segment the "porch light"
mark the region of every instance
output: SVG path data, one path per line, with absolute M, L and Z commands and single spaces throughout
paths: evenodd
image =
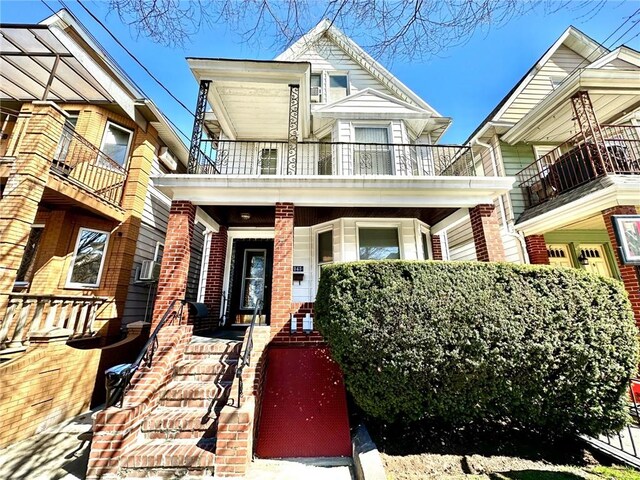
M 587 266 L 589 265 L 589 261 L 584 252 L 585 251 L 581 251 L 581 253 L 579 257 L 578 258 L 579 263 L 583 266 Z
M 240 214 L 241 219 L 247 221 L 245 220 L 249 220 L 251 218 L 251 214 L 247 212 L 244 212 Z

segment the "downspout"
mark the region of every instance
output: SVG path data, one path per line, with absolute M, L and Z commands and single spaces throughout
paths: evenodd
M 521 252 L 525 263 L 530 263 L 525 241 L 523 235 L 515 229 L 511 221 L 508 221 L 506 217 L 506 211 L 502 195 L 499 195 L 498 199 L 500 214 L 506 229 L 506 234 L 516 238 L 520 247 Z M 473 140 L 477 145 L 488 149 L 490 156 L 494 176 L 499 177 L 497 162 L 493 148 L 490 144 L 483 142 L 477 139 Z

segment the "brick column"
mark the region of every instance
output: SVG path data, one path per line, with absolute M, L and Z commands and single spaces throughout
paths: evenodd
M 550 263 L 546 243 L 543 235 L 531 235 L 525 237 L 525 243 L 530 262 L 532 264 L 549 265 Z
M 4 317 L 8 299 L 8 294 L 12 291 L 18 269 L 21 263 L 32 225 L 35 220 L 38 209 L 49 175 L 50 166 L 62 134 L 65 115 L 56 105 L 50 102 L 36 102 L 25 106 L 33 109 L 27 124 L 0 203 L 0 318 Z
M 293 256 L 294 222 L 294 205 L 290 203 L 276 203 L 275 212 L 275 227 L 271 303 L 271 334 L 272 338 L 281 330 L 288 326 L 292 307 L 292 278 Z
M 499 227 L 499 223 L 494 204 L 480 204 L 470 210 L 470 217 L 472 228 L 477 260 L 486 262 L 493 261 L 505 261 L 504 249 Z
M 440 236 L 438 235 L 431 235 L 431 244 L 432 250 L 433 260 L 443 260 L 441 242 Z
M 170 210 L 162 262 L 153 314 L 152 330 L 159 321 L 173 299 L 184 299 L 186 294 L 191 251 L 195 222 L 196 206 L 188 201 L 173 201 Z
M 225 261 L 228 241 L 227 226 L 220 226 L 218 233 L 212 233 L 207 268 L 207 275 L 205 281 L 204 302 L 209 307 L 211 327 L 215 327 L 218 323 L 221 312 L 221 301 L 223 289 L 223 281 Z
M 633 206 L 617 206 L 601 212 L 608 232 L 610 242 L 613 248 L 615 257 L 620 273 L 623 282 L 633 309 L 636 324 L 640 327 L 640 271 L 638 266 L 630 265 L 624 265 L 621 260 L 620 247 L 618 243 L 613 229 L 613 225 L 611 217 L 614 215 L 620 215 L 637 214 L 637 209 Z

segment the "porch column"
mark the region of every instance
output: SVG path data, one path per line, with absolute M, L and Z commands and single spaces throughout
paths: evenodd
M 528 255 L 531 264 L 548 265 L 550 264 L 548 252 L 545 240 L 543 235 L 531 235 L 525 237 L 525 242 Z
M 26 124 L 22 139 L 18 140 L 19 146 L 0 204 L 0 321 L 4 317 L 8 302 L 28 240 L 49 175 L 50 166 L 62 134 L 65 116 L 64 112 L 52 102 L 34 102 L 23 107 L 23 113 L 31 109 L 31 116 Z
M 152 329 L 158 324 L 173 299 L 184 299 L 186 294 L 192 244 L 195 224 L 196 206 L 188 201 L 175 201 L 171 203 L 159 280 L 153 314 Z
M 632 265 L 624 265 L 621 258 L 620 247 L 613 229 L 613 225 L 611 217 L 614 215 L 622 215 L 637 214 L 636 206 L 617 206 L 601 212 L 607 229 L 610 242 L 613 248 L 615 257 L 619 271 L 633 309 L 636 324 L 640 327 L 640 267 Z
M 469 211 L 472 228 L 477 260 L 486 262 L 495 261 L 505 261 L 504 249 L 499 227 L 499 223 L 494 204 L 480 204 Z
M 292 278 L 293 256 L 294 222 L 294 203 L 276 203 L 275 212 L 275 225 L 271 305 L 271 339 L 283 329 L 287 328 L 290 320 L 290 315 L 292 308 Z
M 224 270 L 228 240 L 227 227 L 221 225 L 217 233 L 212 233 L 211 237 L 205 282 L 204 301 L 207 305 L 209 309 L 209 316 L 210 326 L 214 327 L 218 325 L 221 314 Z
M 441 241 L 440 236 L 438 235 L 431 235 L 431 241 L 433 260 L 443 260 Z
M 297 148 L 298 134 L 299 112 L 299 85 L 292 84 L 288 86 L 290 87 L 289 109 L 288 140 L 287 167 L 287 175 L 295 175 L 297 167 Z

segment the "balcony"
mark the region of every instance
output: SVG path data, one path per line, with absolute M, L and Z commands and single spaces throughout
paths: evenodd
M 522 189 L 527 208 L 538 205 L 600 177 L 607 175 L 640 175 L 640 126 L 624 126 L 602 125 L 602 141 L 591 138 L 586 139 L 580 134 L 573 137 L 520 171 L 516 176 L 518 186 Z
M 204 175 L 260 176 L 269 175 L 304 176 L 409 176 L 431 177 L 450 176 L 463 177 L 476 175 L 471 149 L 463 146 L 439 145 L 325 142 L 298 142 L 291 144 L 285 141 L 258 141 L 202 140 L 195 163 L 190 165 L 189 173 Z

